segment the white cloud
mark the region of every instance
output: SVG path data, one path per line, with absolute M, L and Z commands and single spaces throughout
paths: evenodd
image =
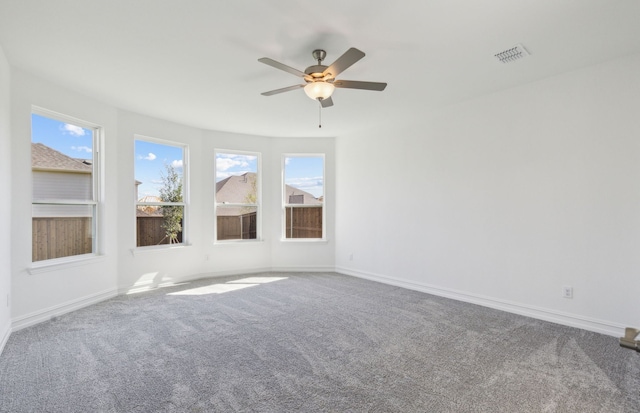
M 148 154 L 148 155 L 144 157 L 140 157 L 140 159 L 142 159 L 152 161 L 156 159 L 158 157 L 155 154 L 151 153 Z
M 310 188 L 323 187 L 323 177 L 302 177 L 300 178 L 286 179 L 286 184 L 300 189 Z
M 86 133 L 85 129 L 81 127 L 66 123 L 65 123 L 61 128 L 63 132 L 70 134 L 74 136 L 84 136 Z
M 178 169 L 183 167 L 183 160 L 174 160 L 171 162 L 171 166 L 174 168 Z
M 235 167 L 245 167 L 245 168 L 249 166 L 249 164 L 246 160 L 242 159 L 233 159 L 229 157 L 223 158 L 219 157 L 216 161 L 216 169 L 218 173 L 223 172 Z
M 216 156 L 216 174 L 217 178 L 222 177 L 221 173 L 233 168 L 247 168 L 251 169 L 251 164 L 255 165 L 258 156 L 249 155 L 245 155 L 228 153 L 218 153 Z M 235 170 L 233 174 L 238 174 Z M 245 172 L 251 172 L 250 170 Z M 224 176 L 229 176 L 228 174 Z
M 89 147 L 85 146 L 72 146 L 71 149 L 76 151 L 81 152 L 91 153 L 92 151 L 93 150 Z
M 229 153 L 217 153 L 217 158 L 233 159 L 238 160 L 242 160 L 248 162 L 249 162 L 253 161 L 257 159 L 257 156 L 249 155 L 245 155 Z

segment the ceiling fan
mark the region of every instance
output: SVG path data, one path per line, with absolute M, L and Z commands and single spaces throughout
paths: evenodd
M 364 57 L 365 53 L 355 48 L 350 48 L 332 64 L 329 66 L 322 65 L 322 62 L 326 56 L 325 50 L 317 49 L 312 52 L 312 56 L 317 61 L 317 65 L 313 65 L 306 68 L 303 72 L 269 58 L 265 57 L 258 59 L 260 62 L 303 78 L 306 83 L 273 90 L 261 94 L 265 96 L 269 96 L 302 88 L 304 88 L 305 92 L 311 99 L 318 100 L 323 109 L 334 105 L 331 96 L 335 88 L 343 88 L 381 91 L 385 89 L 388 83 L 344 80 L 336 80 L 336 76 Z

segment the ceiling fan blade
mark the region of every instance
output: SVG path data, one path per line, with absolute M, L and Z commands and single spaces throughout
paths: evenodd
M 277 94 L 302 88 L 306 85 L 303 84 L 301 85 L 295 85 L 283 88 L 261 93 L 261 95 L 266 96 L 270 96 L 276 94 Z
M 320 100 L 320 103 L 322 108 L 325 108 L 333 106 L 333 102 L 331 97 L 330 97 Z
M 350 48 L 323 72 L 324 75 L 331 74 L 331 77 L 335 78 L 339 74 L 364 57 L 365 53 L 355 48 Z
M 287 72 L 295 75 L 300 77 L 304 77 L 307 76 L 303 72 L 274 60 L 266 57 L 265 57 L 258 59 L 258 61 L 265 64 L 273 67 Z
M 337 80 L 332 83 L 337 88 L 346 88 L 368 90 L 377 91 L 381 91 L 385 89 L 388 83 L 376 82 L 359 81 L 341 80 Z

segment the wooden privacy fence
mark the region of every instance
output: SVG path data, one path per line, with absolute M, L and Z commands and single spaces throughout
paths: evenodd
M 93 253 L 92 222 L 92 217 L 33 217 L 32 222 L 32 262 L 50 259 Z M 147 217 L 137 217 L 136 234 L 136 246 L 143 246 L 168 244 L 169 240 L 166 236 L 165 231 L 162 227 L 163 221 L 163 216 L 151 216 Z M 178 235 L 178 241 L 182 243 L 182 231 Z
M 322 206 L 312 207 L 286 207 L 286 225 L 285 229 L 286 233 L 286 238 L 322 238 Z
M 84 254 L 91 253 L 93 248 L 92 229 L 92 217 L 34 217 L 32 220 L 32 262 L 44 260 Z
M 154 215 L 156 216 L 140 216 L 136 217 L 136 246 L 147 246 L 167 244 L 169 243 L 169 239 L 166 235 L 166 231 L 162 226 L 164 220 L 163 216 Z M 178 242 L 182 243 L 182 231 L 180 231 L 177 236 Z
M 257 239 L 257 215 L 255 211 L 247 214 L 232 216 L 217 216 L 217 240 L 248 239 Z
M 93 249 L 92 217 L 33 217 L 32 222 L 32 262 L 50 259 L 91 253 Z M 322 238 L 322 206 L 316 207 L 286 207 L 286 238 Z M 257 217 L 255 212 L 235 216 L 217 216 L 217 240 L 244 239 L 255 239 L 257 235 Z M 163 216 L 139 216 L 136 220 L 136 246 L 145 246 L 169 244 L 163 225 Z M 178 235 L 178 241 L 182 243 L 182 231 Z

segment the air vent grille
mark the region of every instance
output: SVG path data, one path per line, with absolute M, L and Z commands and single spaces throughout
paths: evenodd
M 495 56 L 500 62 L 505 63 L 509 63 L 530 55 L 530 53 L 520 44 L 499 53 L 495 54 Z

